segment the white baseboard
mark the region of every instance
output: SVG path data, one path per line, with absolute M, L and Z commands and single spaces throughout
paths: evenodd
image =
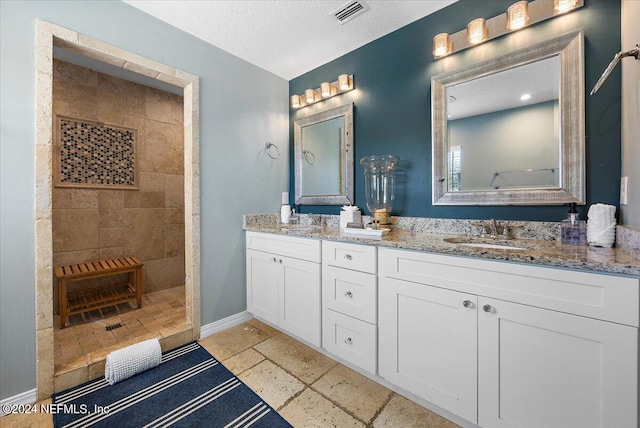
M 252 314 L 246 311 L 242 312 L 217 321 L 201 326 L 200 333 L 200 338 L 203 339 L 211 335 L 234 326 L 241 324 L 248 321 L 253 318 Z
M 5 407 L 13 405 L 21 405 L 32 404 L 36 402 L 37 392 L 36 388 L 31 390 L 27 391 L 5 399 L 0 400 L 0 405 L 1 409 L 0 412 L 0 416 L 5 416 Z

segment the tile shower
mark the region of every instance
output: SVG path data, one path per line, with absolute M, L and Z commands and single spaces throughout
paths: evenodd
M 138 256 L 144 263 L 144 288 L 143 309 L 137 317 L 128 304 L 70 316 L 68 329 L 55 332 L 56 372 L 94 350 L 122 343 L 138 335 L 165 333 L 185 320 L 184 288 L 185 268 L 184 252 L 185 242 L 184 208 L 183 103 L 182 97 L 120 79 L 59 60 L 54 60 L 53 77 L 54 153 L 60 153 L 57 118 L 72 118 L 90 130 L 100 130 L 110 127 L 135 130 L 136 153 L 134 171 L 136 189 L 71 187 L 53 187 L 53 266 L 124 256 Z M 124 327 L 104 334 L 104 324 L 123 321 Z M 54 163 L 54 184 L 65 179 L 59 164 Z M 84 288 L 104 284 L 108 278 L 80 283 Z M 101 329 L 81 326 L 91 320 Z M 53 297 L 54 314 L 58 312 L 57 295 Z M 72 158 L 78 154 L 72 150 L 64 155 Z

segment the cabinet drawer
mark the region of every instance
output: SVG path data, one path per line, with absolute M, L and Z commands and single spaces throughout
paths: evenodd
M 344 243 L 340 242 L 324 241 L 322 247 L 323 262 L 328 265 L 339 267 L 375 274 L 376 272 L 376 247 L 364 245 Z
M 565 269 L 523 265 L 514 263 L 482 260 L 462 257 L 445 256 L 411 251 L 381 248 L 379 252 L 380 275 L 388 277 L 470 293 L 539 307 L 638 327 L 639 322 L 640 290 L 640 280 L 636 278 L 573 271 Z
M 320 241 L 313 239 L 252 232 L 246 232 L 246 248 L 252 249 L 309 261 L 320 263 Z
M 367 323 L 330 310 L 323 311 L 323 345 L 324 349 L 349 362 L 363 369 L 375 374 L 377 363 L 377 332 L 375 326 Z
M 377 279 L 376 275 L 328 266 L 324 265 L 322 271 L 323 306 L 334 311 L 374 324 L 376 323 L 377 303 Z

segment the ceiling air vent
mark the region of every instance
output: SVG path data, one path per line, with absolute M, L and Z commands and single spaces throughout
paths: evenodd
M 370 9 L 368 5 L 362 1 L 350 1 L 333 12 L 331 14 L 342 24 L 343 24 L 351 20 L 365 12 Z

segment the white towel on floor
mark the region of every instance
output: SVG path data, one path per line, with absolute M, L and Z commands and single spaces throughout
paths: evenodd
M 615 215 L 616 207 L 611 205 L 602 204 L 598 203 L 590 206 L 588 213 L 587 232 L 587 240 L 589 245 L 608 248 L 612 247 L 615 240 L 615 234 L 616 224 Z
M 158 339 L 150 339 L 112 352 L 106 357 L 105 374 L 105 379 L 110 385 L 157 366 L 161 363 L 162 355 L 161 348 Z

